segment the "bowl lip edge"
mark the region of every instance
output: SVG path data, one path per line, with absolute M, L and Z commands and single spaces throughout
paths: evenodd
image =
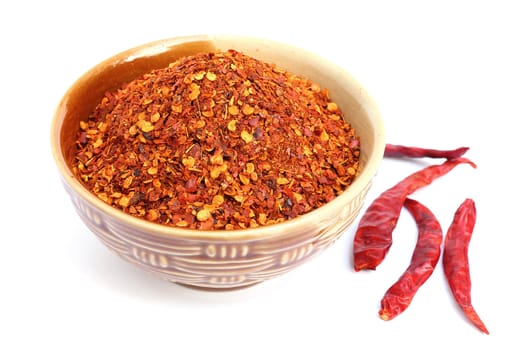
M 224 240 L 248 239 L 252 240 L 266 238 L 277 235 L 281 235 L 285 232 L 292 232 L 296 226 L 302 222 L 316 222 L 315 216 L 348 204 L 354 198 L 366 188 L 376 174 L 383 157 L 385 142 L 384 124 L 381 115 L 375 102 L 361 83 L 343 69 L 344 73 L 362 92 L 360 102 L 366 101 L 367 113 L 370 122 L 374 125 L 374 146 L 365 166 L 351 185 L 331 201 L 309 212 L 292 219 L 270 225 L 251 228 L 228 230 L 205 230 L 181 228 L 148 221 L 131 215 L 111 206 L 99 199 L 79 182 L 66 164 L 60 145 L 60 132 L 63 121 L 59 116 L 59 110 L 64 104 L 70 91 L 83 79 L 91 73 L 109 62 L 114 62 L 118 57 L 139 52 L 151 52 L 150 47 L 169 46 L 190 41 L 201 40 L 212 41 L 217 38 L 221 40 L 250 39 L 303 51 L 328 64 L 334 66 L 335 64 L 317 54 L 293 45 L 270 39 L 240 35 L 210 35 L 198 34 L 157 40 L 128 49 L 114 55 L 98 63 L 88 70 L 72 83 L 59 102 L 53 115 L 51 129 L 51 145 L 52 153 L 64 186 L 70 188 L 67 192 L 73 192 L 99 211 L 114 220 L 140 231 L 161 236 L 185 238 Z M 74 195 L 69 193 L 72 200 Z

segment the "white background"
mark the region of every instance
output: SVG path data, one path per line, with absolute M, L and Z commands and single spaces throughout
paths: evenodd
M 523 133 L 525 92 L 524 11 L 515 1 L 412 1 L 226 1 L 148 1 L 136 2 L 87 1 L 81 2 L 33 1 L 3 2 L 0 6 L 1 65 L 0 80 L 0 209 L 0 349 L 154 349 L 176 348 L 205 349 L 351 349 L 438 349 L 451 348 L 523 349 L 523 235 Z M 458 205 L 469 196 L 477 202 L 478 218 L 470 249 L 473 304 L 492 334 L 486 336 L 468 323 L 453 301 L 440 266 L 418 293 L 405 313 L 387 323 L 377 316 L 380 298 L 408 265 L 417 233 L 411 217 L 403 210 L 389 255 L 376 271 L 355 273 L 349 264 L 356 223 L 338 241 L 320 256 L 286 275 L 243 290 L 216 293 L 192 290 L 158 279 L 119 259 L 98 242 L 77 217 L 60 183 L 50 150 L 49 133 L 53 112 L 63 93 L 81 74 L 100 61 L 128 48 L 162 38 L 205 33 L 253 35 L 283 41 L 315 52 L 347 69 L 371 92 L 383 114 L 388 142 L 437 148 L 471 147 L 466 155 L 478 164 L 478 170 L 464 165 L 412 196 L 432 209 L 446 230 Z M 366 203 L 414 170 L 439 161 L 383 161 Z

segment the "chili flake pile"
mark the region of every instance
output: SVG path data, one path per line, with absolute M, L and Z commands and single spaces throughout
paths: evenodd
M 313 82 L 233 50 L 223 52 L 205 53 L 182 58 L 165 68 L 152 71 L 124 85 L 115 92 L 107 92 L 88 119 L 80 122 L 74 172 L 87 188 L 105 202 L 134 216 L 165 225 L 202 229 L 236 229 L 277 223 L 308 212 L 332 200 L 352 183 L 359 165 L 360 143 L 355 131 L 342 117 L 340 109 L 330 98 L 328 91 Z

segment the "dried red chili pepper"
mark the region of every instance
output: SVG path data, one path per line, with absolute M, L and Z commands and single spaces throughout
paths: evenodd
M 416 222 L 418 229 L 418 237 L 409 266 L 399 279 L 387 291 L 381 301 L 381 308 L 379 312 L 380 317 L 384 320 L 390 320 L 402 313 L 410 304 L 417 291 L 430 276 L 434 271 L 441 253 L 442 234 L 442 229 L 438 221 L 434 215 L 427 207 L 415 200 L 406 197 L 404 204 Z
M 475 168 L 476 166 L 473 162 L 465 158 L 460 158 L 452 160 L 448 160 L 441 164 L 429 166 L 410 175 L 383 193 L 371 203 L 360 220 L 354 239 L 353 249 L 354 267 L 357 272 L 363 269 L 374 269 L 382 262 L 392 243 L 392 232 L 397 223 L 401 209 L 406 197 L 418 189 L 430 184 L 436 179 L 446 174 L 460 164 L 469 164 Z
M 442 150 L 423 148 L 415 147 L 411 147 L 400 145 L 387 144 L 384 153 L 384 157 L 395 158 L 405 157 L 416 158 L 421 158 L 426 157 L 433 158 L 437 158 L 456 159 L 464 155 L 469 149 L 469 147 L 461 147 L 456 149 L 448 150 Z
M 443 265 L 445 275 L 453 295 L 458 304 L 471 322 L 484 333 L 489 334 L 487 329 L 472 305 L 471 298 L 471 282 L 468 255 L 468 249 L 473 232 L 476 220 L 476 208 L 473 199 L 466 199 L 458 208 L 454 215 L 453 220 L 447 232 L 445 239 L 443 255 Z

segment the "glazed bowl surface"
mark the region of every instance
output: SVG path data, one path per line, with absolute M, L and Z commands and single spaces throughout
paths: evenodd
M 197 35 L 156 41 L 119 53 L 96 65 L 77 80 L 64 95 L 56 110 L 51 126 L 51 147 L 61 180 L 80 218 L 105 246 L 124 259 L 166 280 L 190 286 L 216 290 L 249 286 L 280 275 L 302 264 L 326 249 L 348 229 L 360 211 L 382 158 L 385 144 L 383 123 L 379 112 L 373 100 L 365 90 L 349 73 L 317 55 L 293 46 L 264 39 L 235 36 Z M 330 96 L 342 111 L 345 118 L 355 129 L 361 141 L 360 169 L 355 180 L 344 192 L 328 203 L 304 215 L 277 224 L 239 230 L 193 230 L 162 225 L 134 217 L 101 201 L 78 181 L 71 170 L 74 165 L 75 144 L 79 123 L 87 118 L 94 109 L 106 91 L 111 91 L 151 70 L 164 67 L 182 56 L 228 49 L 236 50 L 258 59 L 272 63 L 295 74 L 308 78 L 330 91 Z

